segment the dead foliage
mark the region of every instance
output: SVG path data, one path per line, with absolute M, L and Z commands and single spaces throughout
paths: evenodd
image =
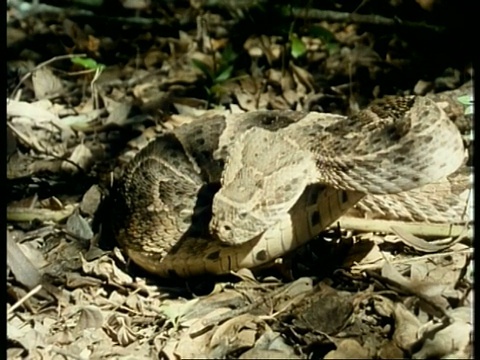
M 159 133 L 181 125 L 205 113 L 275 109 L 314 110 L 350 115 L 374 98 L 387 94 L 427 94 L 460 88 L 463 95 L 468 87 L 460 87 L 473 76 L 467 52 L 448 30 L 455 28 L 443 15 L 451 9 L 450 1 L 391 1 L 387 6 L 378 2 L 357 2 L 358 9 L 339 4 L 335 9 L 290 8 L 281 2 L 265 13 L 268 1 L 184 1 L 174 2 L 124 1 L 81 8 L 60 8 L 58 3 L 8 1 L 7 16 L 8 77 L 7 122 L 7 358 L 53 359 L 322 358 L 472 358 L 473 256 L 470 228 L 426 225 L 412 229 L 407 222 L 378 226 L 364 219 L 360 228 L 341 222 L 348 230 L 331 229 L 321 238 L 261 271 L 242 270 L 228 278 L 183 280 L 156 280 L 130 265 L 119 249 L 100 240 L 97 211 L 103 195 L 122 164 Z M 466 145 L 471 144 L 471 117 L 465 115 L 463 105 L 450 112 L 465 137 Z M 399 24 L 393 14 L 414 15 Z M 368 14 L 368 9 L 379 10 L 378 18 Z M 423 26 L 422 17 L 432 20 Z M 438 39 L 431 32 L 441 31 Z

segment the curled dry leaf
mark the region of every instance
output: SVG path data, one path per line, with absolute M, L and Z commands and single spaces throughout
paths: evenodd
M 120 285 L 127 285 L 132 283 L 133 281 L 132 277 L 131 277 L 119 269 L 116 265 L 113 259 L 104 256 L 100 258 L 90 262 L 86 261 L 84 257 L 80 255 L 82 263 L 82 269 L 85 273 L 101 277 L 108 280 L 108 282 Z
M 105 123 L 105 125 L 110 124 L 115 124 L 121 126 L 123 126 L 127 124 L 128 115 L 129 115 L 131 109 L 131 105 L 124 103 L 118 103 L 109 111 L 109 115 Z
M 93 305 L 83 306 L 79 310 L 80 315 L 76 326 L 75 331 L 79 333 L 85 329 L 94 328 L 101 328 L 104 320 L 102 312 L 97 306 Z
M 117 342 L 122 346 L 126 346 L 132 343 L 137 340 L 139 336 L 132 328 L 130 318 L 116 314 L 112 314 L 108 319 L 106 325 L 105 324 L 106 331 L 113 340 Z
M 293 64 L 294 63 L 290 63 L 290 69 L 294 75 L 294 77 L 297 82 L 297 86 L 298 86 L 297 90 L 299 90 L 300 86 L 298 85 L 302 84 L 305 88 L 305 94 L 308 93 L 314 92 L 315 88 L 315 82 L 311 73 L 310 73 L 306 70 Z
M 7 232 L 7 263 L 15 277 L 17 281 L 25 286 L 29 289 L 32 289 L 39 284 L 41 280 L 41 276 L 39 272 L 37 267 L 30 261 L 16 242 L 10 234 L 11 233 Z
M 58 95 L 63 93 L 64 89 L 62 82 L 48 67 L 41 67 L 34 72 L 32 76 L 32 81 L 35 95 L 37 99 L 42 99 Z
M 93 158 L 93 154 L 88 147 L 82 144 L 78 144 L 75 148 L 67 161 L 63 161 L 61 167 L 64 171 L 71 173 L 76 173 L 80 170 L 78 169 L 87 170 L 91 163 Z M 76 164 L 77 166 L 73 165 Z
M 449 238 L 447 242 L 443 241 L 426 241 L 414 235 L 407 230 L 397 226 L 392 226 L 391 228 L 404 243 L 414 248 L 415 250 L 427 253 L 433 253 L 442 251 L 451 247 L 462 240 L 468 233 L 472 229 L 465 228 L 463 232 L 456 237 L 455 239 Z
M 81 239 L 90 240 L 94 235 L 94 234 L 89 224 L 84 217 L 81 216 L 77 210 L 68 218 L 66 225 L 66 229 L 68 232 Z
M 394 305 L 395 331 L 393 337 L 395 343 L 398 347 L 407 351 L 410 351 L 411 347 L 414 345 L 417 340 L 417 334 L 421 324 L 417 317 L 412 313 L 401 303 L 397 303 Z
M 88 191 L 83 195 L 82 200 L 80 204 L 80 209 L 82 213 L 88 215 L 93 216 L 96 212 L 101 202 L 102 196 L 100 189 L 98 185 L 92 185 Z
M 420 350 L 413 354 L 412 358 L 415 359 L 438 358 L 462 358 L 467 353 L 472 341 L 473 328 L 472 323 L 468 323 L 461 321 L 455 321 L 445 328 L 439 327 L 440 329 L 427 337 Z M 454 357 L 453 354 L 462 354 L 462 357 Z

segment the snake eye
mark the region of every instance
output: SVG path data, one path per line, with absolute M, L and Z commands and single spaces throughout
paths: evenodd
M 247 212 L 241 212 L 243 213 L 239 213 L 239 218 L 241 219 L 245 219 L 247 215 Z

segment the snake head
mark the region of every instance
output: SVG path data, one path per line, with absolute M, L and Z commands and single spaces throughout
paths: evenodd
M 215 208 L 209 226 L 211 235 L 216 239 L 228 245 L 239 245 L 255 239 L 271 226 L 271 223 L 266 223 L 255 216 L 254 212 L 243 209 L 239 209 L 234 207 L 223 204 L 221 212 L 215 213 Z
M 289 212 L 309 183 L 313 183 L 317 177 L 315 161 L 312 155 L 307 151 L 300 149 L 293 140 L 280 134 L 260 128 L 253 128 L 244 132 L 238 140 L 233 143 L 230 153 L 225 162 L 225 170 L 222 175 L 220 189 L 214 196 L 212 207 L 212 219 L 210 223 L 210 233 L 222 242 L 232 245 L 239 245 L 256 239 L 267 230 L 289 216 Z

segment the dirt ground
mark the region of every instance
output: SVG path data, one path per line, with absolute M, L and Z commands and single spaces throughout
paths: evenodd
M 458 102 L 457 110 L 449 114 L 463 136 L 469 157 L 466 166 L 472 166 L 472 81 L 471 6 L 468 1 L 422 0 L 295 2 L 260 0 L 192 0 L 188 1 L 108 0 L 73 1 L 67 9 L 62 1 L 32 2 L 9 0 L 7 6 L 7 359 L 173 359 L 212 358 L 268 359 L 375 358 L 473 358 L 473 218 L 456 223 L 430 224 L 398 220 L 394 231 L 372 219 L 343 219 L 305 246 L 262 269 L 243 269 L 227 276 L 186 279 L 160 279 L 133 265 L 112 240 L 98 236 L 107 214 L 97 211 L 124 164 L 158 134 L 175 128 L 209 112 L 250 111 L 258 109 L 312 111 L 352 115 L 382 95 L 446 95 Z M 465 212 L 471 214 L 468 200 L 471 183 L 465 185 Z

